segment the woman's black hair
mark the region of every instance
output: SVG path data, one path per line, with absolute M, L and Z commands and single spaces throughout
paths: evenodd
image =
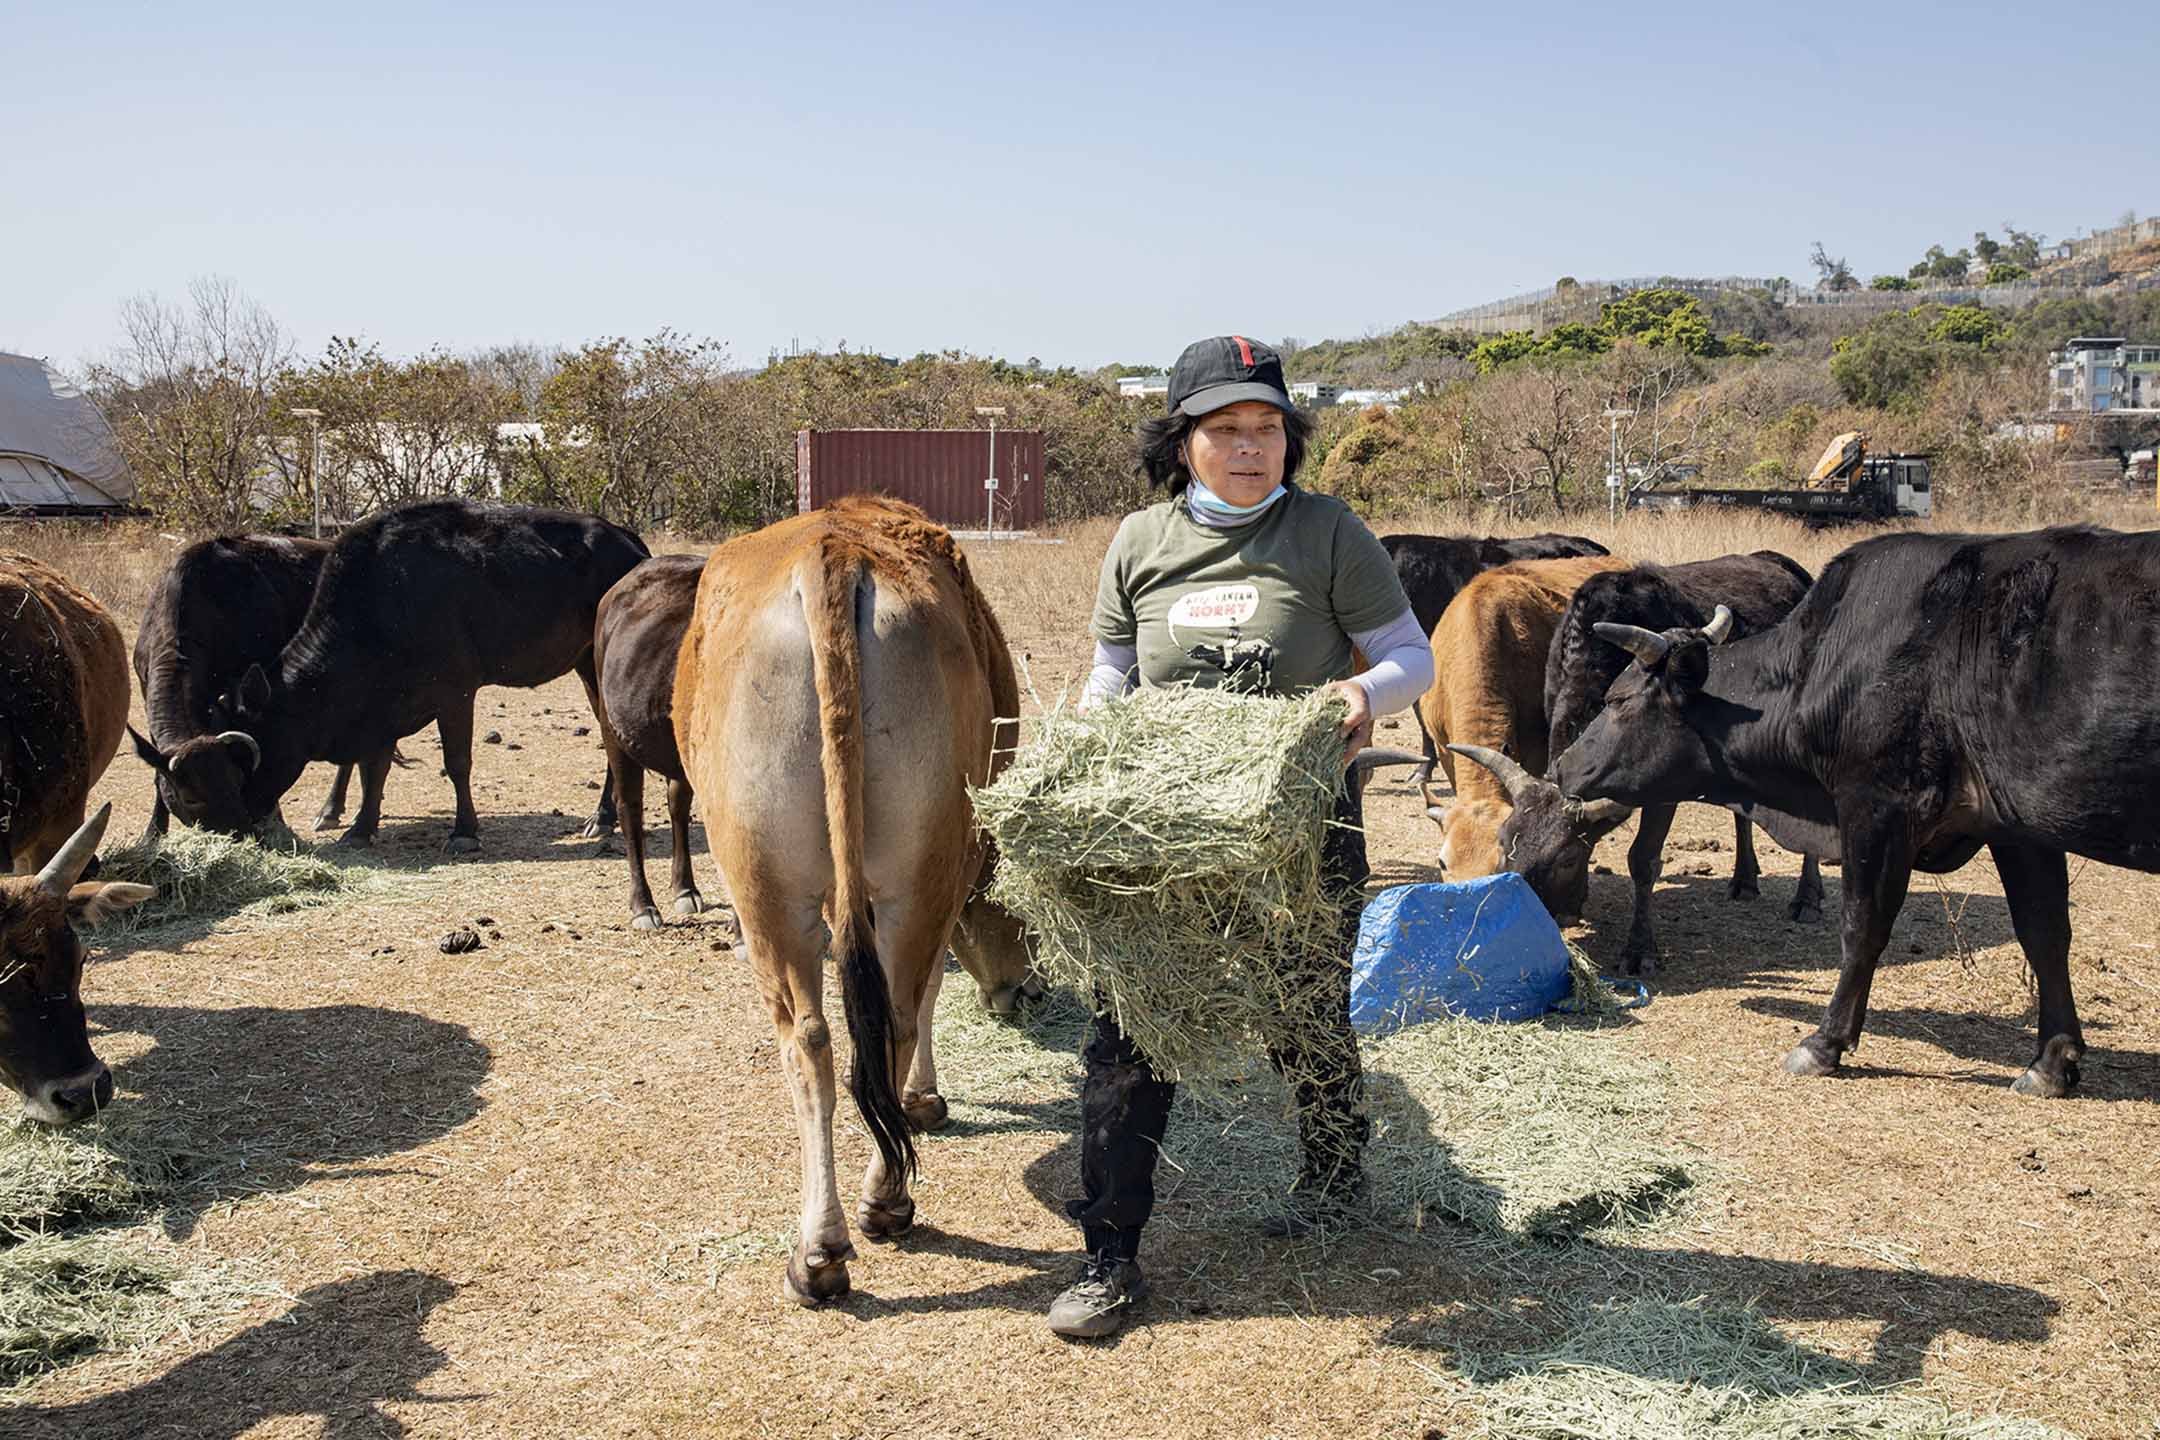
M 1138 456 L 1135 470 L 1152 487 L 1165 488 L 1172 497 L 1182 494 L 1191 480 L 1182 457 L 1187 440 L 1203 418 L 1175 413 L 1142 422 L 1137 428 Z M 1282 411 L 1286 443 L 1283 477 L 1286 482 L 1295 477 L 1305 456 L 1314 423 L 1302 409 Z

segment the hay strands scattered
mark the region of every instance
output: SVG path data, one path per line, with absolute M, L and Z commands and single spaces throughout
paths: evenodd
M 104 931 L 130 934 L 188 920 L 209 919 L 241 912 L 275 914 L 332 902 L 385 881 L 370 869 L 338 865 L 295 840 L 290 849 L 267 847 L 251 839 L 230 837 L 185 827 L 156 840 L 140 841 L 107 852 L 102 858 L 100 879 L 129 881 L 154 886 L 157 896 L 105 923 Z

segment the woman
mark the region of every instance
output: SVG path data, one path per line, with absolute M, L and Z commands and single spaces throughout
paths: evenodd
M 1140 428 L 1140 471 L 1170 498 L 1126 518 L 1104 559 L 1092 626 L 1097 648 L 1082 708 L 1112 700 L 1138 685 L 1211 684 L 1279 696 L 1332 688 L 1346 700 L 1345 763 L 1369 742 L 1375 716 L 1408 707 L 1433 679 L 1433 656 L 1384 549 L 1345 504 L 1289 484 L 1303 458 L 1311 425 L 1288 398 L 1276 352 L 1241 336 L 1199 340 L 1184 351 L 1170 375 L 1167 415 Z M 1053 1332 L 1095 1338 L 1119 1330 L 1147 1289 L 1136 1258 L 1140 1234 L 1154 1203 L 1152 1176 L 1175 1086 L 1154 1076 L 1109 1013 L 1100 1013 L 1084 1052 L 1082 1194 L 1067 1210 L 1083 1227 L 1089 1259 L 1080 1279 L 1055 1300 L 1048 1317 Z M 1366 1135 L 1359 1056 L 1348 1016 L 1350 957 L 1357 931 L 1354 903 L 1335 944 L 1312 956 L 1311 984 L 1325 988 L 1325 1028 L 1270 1056 L 1293 1082 L 1303 1159 L 1288 1209 L 1269 1224 L 1271 1234 L 1301 1236 L 1356 1213 Z M 1367 878 L 1360 799 L 1353 783 L 1324 839 L 1326 876 L 1339 893 L 1352 898 Z M 1353 646 L 1374 662 L 1353 675 Z

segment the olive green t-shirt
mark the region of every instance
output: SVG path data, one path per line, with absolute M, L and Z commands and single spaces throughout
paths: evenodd
M 1092 631 L 1102 643 L 1136 647 L 1141 680 L 1148 685 L 1220 686 L 1283 695 L 1301 693 L 1352 675 L 1352 635 L 1389 624 L 1411 608 L 1389 557 L 1372 532 L 1342 501 L 1286 485 L 1284 494 L 1260 518 L 1243 526 L 1217 529 L 1194 520 L 1181 495 L 1125 517 L 1101 568 Z

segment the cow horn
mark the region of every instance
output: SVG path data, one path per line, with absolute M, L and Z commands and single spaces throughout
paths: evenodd
M 236 743 L 245 745 L 251 754 L 247 769 L 251 772 L 259 767 L 261 759 L 260 747 L 256 740 L 245 732 L 234 730 L 229 730 L 215 735 L 214 741 L 219 744 Z
M 56 897 L 64 897 L 93 857 L 111 816 L 112 805 L 108 802 L 78 828 L 37 874 L 35 884 L 42 890 Z
M 1722 604 L 1717 606 L 1713 616 L 1702 632 L 1711 645 L 1722 645 L 1730 638 L 1734 622 L 1733 612 Z
M 1421 754 L 1398 749 L 1367 748 L 1359 752 L 1352 762 L 1353 769 L 1369 770 L 1379 767 L 1394 765 L 1424 765 L 1427 758 Z
M 1571 825 L 1581 830 L 1608 829 L 1616 826 L 1627 818 L 1633 808 L 1620 802 L 1609 799 L 1586 801 L 1572 799 L 1566 802 L 1565 813 Z
M 1424 803 L 1428 818 L 1445 828 L 1446 808 L 1435 799 L 1430 781 L 1420 782 L 1421 797 Z
M 1450 743 L 1446 746 L 1452 752 L 1473 760 L 1494 774 L 1502 784 L 1511 803 L 1519 803 L 1525 791 L 1540 782 L 1522 766 L 1504 753 L 1482 746 Z
M 1599 637 L 1628 651 L 1647 668 L 1662 663 L 1670 649 L 1672 643 L 1659 633 L 1631 625 L 1603 622 L 1598 622 L 1591 627 Z

